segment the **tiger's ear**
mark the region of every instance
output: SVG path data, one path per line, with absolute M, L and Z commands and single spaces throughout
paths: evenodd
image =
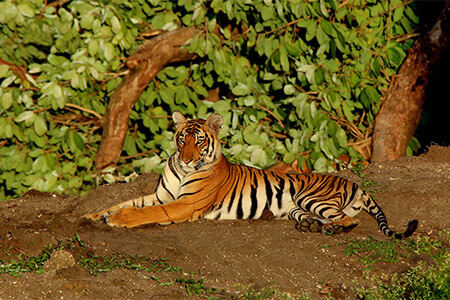
M 208 117 L 206 121 L 206 125 L 213 130 L 213 132 L 217 135 L 219 132 L 223 123 L 223 119 L 220 114 L 214 113 Z
M 172 116 L 174 122 L 177 130 L 187 122 L 187 120 L 182 113 L 178 111 L 174 111 L 173 115 Z

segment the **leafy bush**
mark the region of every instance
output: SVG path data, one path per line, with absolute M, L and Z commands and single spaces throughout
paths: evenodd
M 175 108 L 192 117 L 204 117 L 211 112 L 221 113 L 225 121 L 220 137 L 227 143 L 225 154 L 235 161 L 266 168 L 281 160 L 289 164 L 297 162 L 300 168 L 326 171 L 367 159 L 364 147 L 370 144 L 371 127 L 389 83 L 413 42 L 409 35 L 418 21 L 411 6 L 399 0 L 383 1 L 302 1 L 265 0 L 261 1 L 230 0 L 128 1 L 123 0 L 103 1 L 73 0 L 61 6 L 41 0 L 8 0 L 0 3 L 0 141 L 0 198 L 8 198 L 20 195 L 30 188 L 61 193 L 77 193 L 103 181 L 127 180 L 136 171 L 160 171 L 164 162 L 174 149 L 171 143 L 173 127 L 169 117 Z M 101 134 L 100 119 L 105 111 L 109 97 L 121 81 L 123 62 L 145 39 L 160 30 L 169 30 L 192 25 L 198 26 L 201 33 L 186 46 L 200 57 L 194 61 L 166 67 L 140 96 L 129 119 L 129 129 L 118 166 L 99 173 L 93 165 Z M 220 90 L 221 101 L 209 101 L 209 90 Z

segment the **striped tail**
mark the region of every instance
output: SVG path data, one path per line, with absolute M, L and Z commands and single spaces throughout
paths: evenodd
M 393 237 L 396 239 L 403 239 L 408 237 L 412 235 L 416 230 L 418 226 L 418 220 L 413 220 L 408 223 L 406 231 L 401 233 L 397 233 L 391 230 L 388 226 L 387 220 L 385 215 L 377 203 L 373 200 L 371 196 L 364 192 L 363 198 L 365 195 L 367 198 L 365 202 L 366 204 L 365 210 L 374 218 L 375 218 L 378 224 L 379 228 L 385 235 L 389 237 Z

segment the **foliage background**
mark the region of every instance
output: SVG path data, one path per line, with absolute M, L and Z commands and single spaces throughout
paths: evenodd
M 0 199 L 20 196 L 29 189 L 62 193 L 83 193 L 99 183 L 132 179 L 137 173 L 162 170 L 165 160 L 173 153 L 171 112 L 178 110 L 190 117 L 205 117 L 212 112 L 220 112 L 225 121 L 220 137 L 225 142 L 224 151 L 231 161 L 266 168 L 280 161 L 297 165 L 304 170 L 329 171 L 367 160 L 373 121 L 390 81 L 411 47 L 418 20 L 412 4 L 400 0 L 380 1 L 373 0 L 319 1 L 295 0 L 235 0 L 123 1 L 74 0 L 60 6 L 41 0 L 8 0 L 0 4 Z M 137 102 L 129 119 L 129 128 L 119 165 L 101 171 L 95 170 L 93 161 L 101 137 L 100 118 L 104 113 L 110 96 L 121 80 L 125 59 L 158 30 L 169 30 L 192 25 L 200 27 L 199 35 L 186 46 L 200 57 L 191 62 L 169 66 L 162 70 Z M 210 97 L 210 91 L 219 91 L 220 100 Z

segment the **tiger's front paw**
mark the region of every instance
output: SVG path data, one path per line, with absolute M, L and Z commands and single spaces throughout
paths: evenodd
M 100 213 L 91 213 L 93 214 L 89 214 L 82 216 L 85 218 L 91 219 L 93 221 L 98 221 L 102 219 L 102 214 Z
M 125 207 L 127 208 L 122 208 L 115 211 L 107 212 L 102 216 L 106 224 L 112 227 L 125 227 L 130 228 L 135 227 L 141 225 L 138 219 L 139 213 L 139 209 L 135 207 Z

